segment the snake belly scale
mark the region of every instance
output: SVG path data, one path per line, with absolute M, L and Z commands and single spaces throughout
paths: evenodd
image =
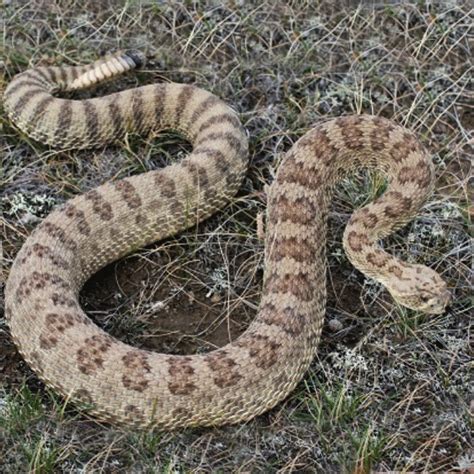
M 413 217 L 433 187 L 433 168 L 428 155 L 411 132 L 384 118 L 362 115 L 327 120 L 308 132 L 287 153 L 269 190 L 265 244 L 265 267 L 261 301 L 256 318 L 239 338 L 213 352 L 184 356 L 162 354 L 136 348 L 116 340 L 94 324 L 78 305 L 78 292 L 86 280 L 100 268 L 138 248 L 185 230 L 222 208 L 238 190 L 248 165 L 248 141 L 236 113 L 217 97 L 197 87 L 171 83 L 144 86 L 98 98 L 79 100 L 55 98 L 55 91 L 82 89 L 142 65 L 144 58 L 139 52 L 130 51 L 107 57 L 87 66 L 38 67 L 17 75 L 4 92 L 4 106 L 10 118 L 22 132 L 43 143 L 62 148 L 85 148 L 107 144 L 132 131 L 142 133 L 164 129 L 176 129 L 192 143 L 193 151 L 183 160 L 166 168 L 107 183 L 78 196 L 52 212 L 27 238 L 11 269 L 6 289 L 6 315 L 13 339 L 24 358 L 44 382 L 69 399 L 86 404 L 89 411 L 104 420 L 132 427 L 170 429 L 189 426 L 226 424 L 248 420 L 276 405 L 294 389 L 311 363 L 321 334 L 326 301 L 325 270 L 326 221 L 334 185 L 351 169 L 365 167 L 380 169 L 387 177 L 388 189 L 381 197 L 354 213 L 344 233 L 344 248 L 357 269 L 383 283 L 398 302 L 412 308 L 433 313 L 442 312 L 450 297 L 439 274 L 421 265 L 409 265 L 383 251 L 377 242 Z

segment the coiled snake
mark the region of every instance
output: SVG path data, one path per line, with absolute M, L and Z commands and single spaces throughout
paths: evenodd
M 193 144 L 193 152 L 182 161 L 165 168 L 105 184 L 73 199 L 51 213 L 34 231 L 19 252 L 11 270 L 6 289 L 6 316 L 13 338 L 25 360 L 46 383 L 69 399 L 87 404 L 90 411 L 105 420 L 136 427 L 156 427 L 166 429 L 187 426 L 233 423 L 249 419 L 272 407 L 289 394 L 302 377 L 313 358 L 321 332 L 325 308 L 325 255 L 327 214 L 334 185 L 351 169 L 365 167 L 381 169 L 388 178 L 388 188 L 382 196 L 353 214 L 344 233 L 344 247 L 353 264 L 364 273 L 383 283 L 400 304 L 429 313 L 441 313 L 450 298 L 445 284 L 435 272 L 423 266 L 407 264 L 383 251 L 377 242 L 413 217 L 431 190 L 434 170 L 428 155 L 412 133 L 384 118 L 362 115 L 343 117 L 326 121 L 308 132 L 288 151 L 269 190 L 265 244 L 265 267 L 261 302 L 257 316 L 240 338 L 210 353 L 185 356 L 161 354 L 135 348 L 110 337 L 87 317 L 78 304 L 78 292 L 85 281 L 100 268 L 133 250 L 182 231 L 216 212 L 237 192 L 247 168 L 247 138 L 236 114 L 216 96 L 193 86 L 171 83 L 150 85 L 88 100 L 70 100 L 53 97 L 56 91 L 82 89 L 142 65 L 144 57 L 133 50 L 81 67 L 40 67 L 18 74 L 5 90 L 4 103 L 8 115 L 22 132 L 41 142 L 60 148 L 85 148 L 109 143 L 131 131 L 140 132 L 170 128 L 178 131 Z

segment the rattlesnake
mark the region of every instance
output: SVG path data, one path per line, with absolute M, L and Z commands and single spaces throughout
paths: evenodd
M 53 97 L 53 92 L 80 89 L 140 66 L 145 60 L 141 54 L 130 50 L 81 67 L 40 67 L 18 74 L 5 90 L 4 103 L 8 115 L 20 130 L 38 141 L 62 148 L 85 148 L 109 143 L 131 131 L 143 133 L 168 128 L 177 130 L 193 144 L 193 152 L 180 163 L 103 185 L 73 199 L 49 215 L 28 238 L 15 259 L 6 287 L 6 317 L 14 340 L 21 353 L 40 378 L 67 398 L 79 402 L 103 420 L 131 426 L 167 428 L 232 423 L 247 420 L 274 406 L 294 389 L 312 360 L 322 330 L 325 307 L 325 234 L 332 187 L 351 169 L 365 167 L 381 169 L 388 178 L 388 188 L 382 196 L 354 213 L 344 233 L 344 248 L 357 269 L 383 283 L 397 301 L 409 307 L 431 313 L 441 313 L 450 298 L 445 285 L 437 273 L 421 265 L 406 264 L 384 252 L 376 243 L 413 217 L 433 185 L 433 168 L 426 152 L 411 132 L 382 117 L 359 115 L 326 120 L 307 133 L 287 153 L 268 192 L 265 240 L 265 267 L 261 301 L 257 317 L 240 337 L 227 345 L 209 353 L 184 356 L 161 354 L 134 348 L 111 337 L 92 322 L 78 305 L 78 292 L 85 281 L 101 267 L 138 248 L 193 226 L 226 204 L 238 190 L 247 168 L 247 139 L 236 113 L 215 96 L 194 86 L 170 83 L 145 86 L 94 99 L 70 100 Z

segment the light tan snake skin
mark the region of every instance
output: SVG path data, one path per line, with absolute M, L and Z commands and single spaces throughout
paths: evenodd
M 26 240 L 12 267 L 6 289 L 6 315 L 13 338 L 25 360 L 45 382 L 67 398 L 86 404 L 89 410 L 102 419 L 129 426 L 168 429 L 187 426 L 225 424 L 247 420 L 271 408 L 290 393 L 308 368 L 320 337 L 325 309 L 325 267 L 326 224 L 333 186 L 352 168 L 369 167 L 382 170 L 388 178 L 387 192 L 353 215 L 344 234 L 344 246 L 355 267 L 384 284 L 401 304 L 427 312 L 441 313 L 449 298 L 445 284 L 435 272 L 423 266 L 406 264 L 382 250 L 377 242 L 413 217 L 431 190 L 434 170 L 427 154 L 412 133 L 384 118 L 362 115 L 329 120 L 308 132 L 289 150 L 268 195 L 264 282 L 259 313 L 246 331 L 232 343 L 206 354 L 183 356 L 161 354 L 135 348 L 110 337 L 87 317 L 78 304 L 78 292 L 85 281 L 100 268 L 133 250 L 187 229 L 225 205 L 239 188 L 247 167 L 247 139 L 236 114 L 216 96 L 192 86 L 171 83 L 146 86 L 88 100 L 69 100 L 52 97 L 55 91 L 81 89 L 141 65 L 144 57 L 131 50 L 84 67 L 39 67 L 17 75 L 5 90 L 4 103 L 8 115 L 21 131 L 44 143 L 63 148 L 84 148 L 109 143 L 131 131 L 143 133 L 169 128 L 180 131 L 193 145 L 193 152 L 181 162 L 162 169 L 108 183 L 75 198 L 50 214 Z

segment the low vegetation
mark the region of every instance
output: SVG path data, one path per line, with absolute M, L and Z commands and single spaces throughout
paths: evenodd
M 112 178 L 119 178 L 163 166 L 189 152 L 190 146 L 177 136 L 130 137 L 115 146 L 91 151 L 54 151 L 23 136 L 0 114 L 0 220 L 3 257 L 0 280 L 0 470 L 5 473 L 102 472 L 355 472 L 472 472 L 472 364 L 469 342 L 472 304 L 469 282 L 471 251 L 468 231 L 472 210 L 468 193 L 469 159 L 473 143 L 469 134 L 473 124 L 472 95 L 472 11 L 462 2 L 368 2 L 282 1 L 175 2 L 5 1 L 1 9 L 0 94 L 13 75 L 33 65 L 86 63 L 111 50 L 137 48 L 147 53 L 149 64 L 140 72 L 81 95 L 99 94 L 163 80 L 194 84 L 215 93 L 238 110 L 250 140 L 250 168 L 241 190 L 229 207 L 191 231 L 139 251 L 99 272 L 82 291 L 83 306 L 96 323 L 125 342 L 163 352 L 194 353 L 223 345 L 242 332 L 256 314 L 262 277 L 263 246 L 257 235 L 257 215 L 265 210 L 265 184 L 271 182 L 284 152 L 315 123 L 325 118 L 363 112 L 389 117 L 415 131 L 433 155 L 437 173 L 436 191 L 416 219 L 383 243 L 388 250 L 408 260 L 427 264 L 441 272 L 453 293 L 453 303 L 443 316 L 429 317 L 396 306 L 381 286 L 365 278 L 349 264 L 341 245 L 342 230 L 351 213 L 383 189 L 383 180 L 376 174 L 361 174 L 343 183 L 336 192 L 330 219 L 327 319 L 318 355 L 303 381 L 287 400 L 245 425 L 166 432 L 133 432 L 99 423 L 47 389 L 23 362 L 11 339 L 3 315 L 3 290 L 10 266 L 27 235 L 55 206 Z

